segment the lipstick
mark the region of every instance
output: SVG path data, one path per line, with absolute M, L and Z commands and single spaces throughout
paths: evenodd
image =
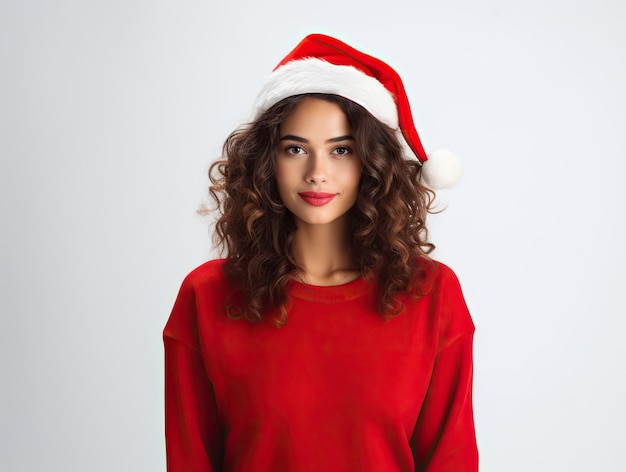
M 330 202 L 336 195 L 336 194 L 321 192 L 302 192 L 298 194 L 306 203 L 315 206 L 322 206 Z

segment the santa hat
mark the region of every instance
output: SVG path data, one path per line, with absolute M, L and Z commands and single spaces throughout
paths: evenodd
M 255 104 L 257 116 L 278 102 L 290 96 L 309 93 L 322 93 L 338 95 L 348 99 L 362 106 L 379 120 L 397 131 L 400 142 L 411 150 L 422 165 L 422 179 L 427 186 L 434 189 L 451 188 L 462 176 L 462 167 L 458 160 L 450 151 L 443 149 L 426 154 L 414 124 L 407 95 L 400 77 L 396 71 L 382 61 L 359 51 L 334 38 L 319 34 L 312 34 L 305 37 L 277 66 L 264 84 Z

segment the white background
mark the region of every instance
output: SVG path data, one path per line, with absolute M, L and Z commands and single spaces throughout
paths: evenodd
M 164 471 L 162 331 L 183 276 L 212 255 L 208 223 L 193 213 L 206 196 L 206 171 L 228 133 L 247 117 L 263 76 L 308 32 L 329 33 L 392 64 L 404 78 L 425 148 L 449 147 L 462 157 L 467 172 L 459 186 L 440 196 L 449 209 L 431 219 L 436 255 L 458 273 L 477 327 L 475 350 L 475 411 L 482 471 L 626 471 L 625 310 L 624 306 L 626 131 L 626 4 L 618 0 L 438 1 L 251 1 L 243 2 L 140 0 L 2 0 L 0 10 L 0 273 L 0 469 L 4 471 Z

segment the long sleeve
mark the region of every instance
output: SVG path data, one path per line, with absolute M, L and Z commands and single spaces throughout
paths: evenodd
M 437 356 L 428 391 L 412 437 L 410 441 L 414 456 L 416 471 L 433 472 L 473 472 L 478 470 L 478 458 L 473 417 L 472 398 L 472 348 L 473 332 L 462 336 L 442 350 Z
M 165 427 L 167 462 L 167 472 L 220 472 L 223 455 L 223 442 L 214 390 L 206 371 L 197 341 L 195 303 L 193 289 L 184 283 L 164 332 L 165 362 Z
M 203 370 L 202 362 L 198 353 L 178 340 L 165 338 L 165 420 L 167 463 L 167 472 L 215 472 L 219 471 L 222 455 L 221 434 L 213 389 Z

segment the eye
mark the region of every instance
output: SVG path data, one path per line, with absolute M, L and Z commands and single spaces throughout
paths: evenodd
M 348 155 L 352 152 L 350 148 L 345 146 L 339 146 L 333 150 L 333 154 L 339 155 L 340 156 L 344 156 Z
M 285 150 L 288 154 L 295 155 L 304 154 L 305 152 L 304 148 L 300 146 L 296 145 L 290 145 L 285 148 Z

